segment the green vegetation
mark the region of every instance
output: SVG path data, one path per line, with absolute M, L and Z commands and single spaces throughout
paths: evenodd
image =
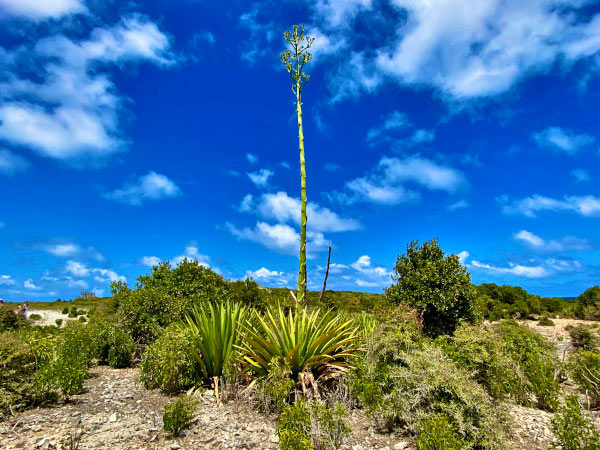
M 197 400 L 191 396 L 181 395 L 175 401 L 170 403 L 165 406 L 163 416 L 163 425 L 164 431 L 173 435 L 176 436 L 192 422 L 197 406 Z
M 583 292 L 577 299 L 577 305 L 576 312 L 578 317 L 582 319 L 593 320 L 600 320 L 600 286 L 594 286 Z
M 310 312 L 303 309 L 291 310 L 286 314 L 281 308 L 267 310 L 264 316 L 255 313 L 251 321 L 247 321 L 243 332 L 244 336 L 240 348 L 243 355 L 240 362 L 246 371 L 255 376 L 264 376 L 268 373 L 270 364 L 273 358 L 282 357 L 289 363 L 291 374 L 294 380 L 301 372 L 310 371 L 323 380 L 329 379 L 347 373 L 350 367 L 349 360 L 353 358 L 358 350 L 357 328 L 352 321 L 344 319 L 332 312 L 316 309 Z
M 589 350 L 593 350 L 599 346 L 599 341 L 592 327 L 584 325 L 574 326 L 570 325 L 566 327 L 571 339 L 571 343 L 574 347 L 578 349 Z
M 589 398 L 590 406 L 595 407 L 600 406 L 600 353 L 590 351 L 580 350 L 571 355 L 569 362 L 569 368 L 573 379 L 579 387 L 582 392 Z
M 552 421 L 552 428 L 557 440 L 555 444 L 554 448 L 560 448 L 564 450 L 600 450 L 600 432 L 594 426 L 591 420 L 582 412 L 577 395 L 569 395 L 566 399 L 565 403 L 555 415 Z
M 386 294 L 394 304 L 404 303 L 416 309 L 422 318 L 425 333 L 430 336 L 436 336 L 442 334 L 451 334 L 456 328 L 461 320 L 474 321 L 474 315 L 472 304 L 475 298 L 475 293 L 470 282 L 470 276 L 460 262 L 458 256 L 454 255 L 445 256 L 436 239 L 419 246 L 417 241 L 413 241 L 407 248 L 406 253 L 398 257 L 394 270 L 393 277 L 395 284 L 387 289 Z
M 465 443 L 460 440 L 456 427 L 452 426 L 444 415 L 437 414 L 425 420 L 420 424 L 417 442 L 417 447 L 421 450 L 461 450 L 466 447 Z
M 555 326 L 555 323 L 548 317 L 543 317 L 538 321 L 538 325 L 543 326 Z
M 136 345 L 131 336 L 121 329 L 108 325 L 104 325 L 99 329 L 97 337 L 97 356 L 99 364 L 107 364 L 115 368 L 129 367 L 133 354 L 136 349 Z
M 304 67 L 312 58 L 312 54 L 308 51 L 315 39 L 305 35 L 305 27 L 294 25 L 292 32 L 284 31 L 284 38 L 289 44 L 291 48 L 283 51 L 280 56 L 286 70 L 290 74 L 292 81 L 292 90 L 295 96 L 295 102 L 297 115 L 300 159 L 301 191 L 301 223 L 297 304 L 296 309 L 300 305 L 306 305 L 305 297 L 307 280 L 306 257 L 307 200 L 306 191 L 306 175 L 303 128 L 302 120 L 303 116 L 301 94 L 309 79 L 309 75 L 303 72 Z

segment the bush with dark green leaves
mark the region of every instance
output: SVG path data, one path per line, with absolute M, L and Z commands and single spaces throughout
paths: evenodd
M 595 407 L 600 406 L 600 353 L 590 351 L 580 350 L 571 355 L 569 359 L 569 369 L 573 379 L 583 393 L 589 398 L 590 406 Z
M 140 367 L 141 371 L 140 380 L 147 388 L 158 388 L 165 393 L 177 393 L 194 386 L 199 381 L 200 373 L 196 361 L 189 350 L 189 340 L 186 334 L 180 327 L 173 325 L 166 329 L 159 338 L 147 347 L 143 355 Z
M 591 419 L 584 414 L 578 399 L 576 395 L 569 395 L 552 420 L 552 429 L 556 438 L 553 448 L 565 450 L 600 450 L 600 430 L 596 429 Z
M 61 327 L 63 322 L 63 319 L 57 319 L 56 318 L 55 323 L 57 327 Z
M 530 318 L 534 315 L 541 314 L 544 310 L 543 303 L 540 297 L 536 295 L 529 294 L 522 287 L 503 285 L 502 287 L 492 283 L 485 283 L 476 287 L 477 297 L 476 301 L 478 313 L 485 319 L 492 321 L 511 318 L 520 319 L 525 319 Z
M 33 321 L 37 321 L 41 319 L 42 317 L 41 315 L 37 314 L 34 313 L 29 316 L 29 319 Z
M 273 358 L 269 365 L 269 370 L 267 376 L 259 379 L 256 399 L 260 410 L 264 412 L 281 412 L 288 403 L 295 383 L 290 377 L 291 373 L 290 366 L 281 358 Z
M 294 404 L 285 406 L 277 420 L 276 429 L 279 440 L 281 450 L 307 450 L 313 448 L 311 438 L 311 420 L 309 408 L 304 401 L 298 401 Z
M 578 296 L 577 301 L 576 313 L 579 318 L 589 320 L 600 320 L 600 286 L 595 286 L 588 289 Z
M 462 320 L 471 321 L 475 319 L 473 304 L 475 297 L 475 292 L 471 284 L 470 276 L 456 254 L 445 256 L 436 239 L 424 243 L 421 247 L 415 240 L 408 246 L 406 253 L 398 257 L 392 277 L 396 283 L 386 289 L 386 294 L 392 303 L 396 304 L 403 303 L 415 308 L 421 316 L 425 333 L 430 336 L 436 336 L 442 334 L 452 334 Z
M 555 326 L 555 323 L 548 317 L 543 317 L 539 319 L 538 324 L 538 325 L 543 326 Z
M 594 332 L 593 327 L 585 325 L 581 325 L 575 326 L 569 325 L 565 328 L 569 333 L 571 339 L 571 343 L 574 347 L 578 349 L 589 350 L 593 350 L 598 347 L 599 343 L 598 339 Z
M 164 431 L 173 435 L 176 436 L 185 428 L 190 425 L 197 407 L 197 399 L 191 396 L 181 395 L 175 401 L 170 403 L 165 406 L 163 416 L 163 427 Z
M 495 448 L 501 445 L 508 421 L 505 411 L 493 401 L 484 388 L 471 378 L 471 372 L 461 367 L 445 355 L 443 351 L 426 340 L 420 342 L 411 330 L 396 331 L 392 328 L 374 333 L 367 347 L 365 359 L 352 374 L 349 380 L 351 391 L 365 409 L 368 416 L 374 419 L 381 428 L 392 429 L 396 428 L 417 435 L 421 424 L 439 414 L 445 416 L 450 426 L 456 429 L 457 439 L 477 448 Z
M 133 355 L 136 349 L 137 345 L 130 335 L 123 330 L 110 325 L 105 325 L 99 329 L 96 337 L 97 347 L 97 356 L 99 364 L 107 364 L 114 368 L 120 368 L 129 367 Z
M 25 324 L 25 322 L 22 315 L 18 314 L 7 306 L 4 305 L 0 305 L 0 333 L 2 332 L 16 329 Z

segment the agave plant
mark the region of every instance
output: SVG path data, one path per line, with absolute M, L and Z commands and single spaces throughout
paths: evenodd
M 191 315 L 186 317 L 185 327 L 190 337 L 190 351 L 199 364 L 202 375 L 208 381 L 221 377 L 226 364 L 230 361 L 240 339 L 240 324 L 245 322 L 248 315 L 247 310 L 241 305 L 227 301 L 217 304 L 209 304 L 198 308 L 194 308 Z
M 318 309 L 308 312 L 303 309 L 291 310 L 286 314 L 281 307 L 268 309 L 263 317 L 256 312 L 252 321 L 247 320 L 243 327 L 243 337 L 240 347 L 243 357 L 239 360 L 245 370 L 256 376 L 263 376 L 268 373 L 269 365 L 273 358 L 282 357 L 289 365 L 294 378 L 303 372 L 310 371 L 323 381 L 345 373 L 350 369 L 350 361 L 358 350 L 358 328 L 351 320 L 347 320 L 335 315 L 332 311 L 322 311 Z

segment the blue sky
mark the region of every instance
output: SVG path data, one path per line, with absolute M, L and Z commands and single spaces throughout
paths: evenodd
M 302 22 L 315 39 L 309 82 L 303 93 L 309 208 L 309 288 L 320 288 L 329 244 L 333 245 L 330 288 L 380 292 L 389 283 L 391 267 L 410 241 L 437 238 L 446 252 L 459 254 L 476 282 L 514 283 L 543 296 L 573 296 L 598 282 L 600 231 L 600 149 L 597 122 L 600 103 L 600 4 L 584 0 L 477 1 L 375 0 L 260 1 L 246 2 L 177 1 L 111 2 L 77 0 L 0 0 L 0 267 L 0 296 L 6 300 L 72 298 L 84 289 L 106 295 L 111 281 L 124 279 L 131 284 L 158 261 L 193 257 L 233 280 L 249 275 L 265 286 L 294 286 L 297 270 L 299 195 L 297 132 L 290 80 L 278 57 L 284 46 L 282 31 Z

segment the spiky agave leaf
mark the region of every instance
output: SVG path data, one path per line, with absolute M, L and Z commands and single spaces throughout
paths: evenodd
M 199 364 L 202 374 L 206 381 L 210 381 L 215 377 L 220 377 L 223 373 L 224 368 L 233 355 L 241 336 L 239 328 L 241 323 L 245 323 L 248 313 L 244 306 L 227 301 L 217 304 L 211 303 L 198 308 L 194 308 L 191 315 L 187 316 L 184 325 L 190 336 L 190 351 Z
M 257 376 L 267 375 L 270 361 L 276 357 L 281 357 L 289 364 L 293 377 L 304 371 L 310 371 L 324 380 L 346 373 L 350 367 L 350 361 L 359 349 L 358 344 L 358 328 L 353 321 L 337 316 L 331 311 L 322 311 L 318 309 L 308 312 L 304 309 L 285 313 L 281 307 L 267 309 L 263 317 L 256 312 L 252 322 L 247 320 L 242 327 L 243 338 L 239 347 L 243 356 L 239 361 L 245 370 Z

